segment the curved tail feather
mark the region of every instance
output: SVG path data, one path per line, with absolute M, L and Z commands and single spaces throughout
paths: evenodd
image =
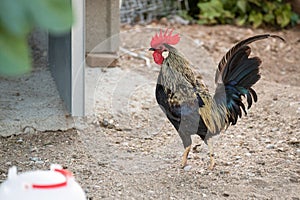
M 253 102 L 257 102 L 257 95 L 255 91 L 251 88 L 260 78 L 259 67 L 261 64 L 261 60 L 257 57 L 248 58 L 251 52 L 251 48 L 247 45 L 255 41 L 265 39 L 270 37 L 277 38 L 283 41 L 285 40 L 279 36 L 267 34 L 251 37 L 240 42 L 230 49 L 222 59 L 219 64 L 216 74 L 215 79 L 217 86 L 214 97 L 214 101 L 215 101 L 217 105 L 225 106 L 227 109 L 227 116 L 223 116 L 226 120 L 226 125 L 235 125 L 239 117 L 242 117 L 242 111 L 246 116 L 246 107 L 241 98 L 244 97 L 247 99 L 247 110 L 252 106 Z

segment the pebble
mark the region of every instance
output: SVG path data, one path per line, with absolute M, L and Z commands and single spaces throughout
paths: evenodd
M 35 162 L 37 164 L 44 164 L 44 161 L 40 160 Z
M 37 157 L 30 157 L 29 159 L 32 161 L 36 162 L 40 162 L 41 160 L 41 158 Z
M 234 163 L 232 162 L 228 161 L 230 162 L 225 162 L 224 165 L 226 166 L 230 166 Z
M 109 124 L 114 124 L 114 120 L 112 119 L 110 119 L 109 122 Z
M 265 147 L 268 149 L 274 149 L 276 147 L 272 144 L 269 144 Z
M 103 127 L 107 127 L 109 124 L 108 120 L 107 119 L 103 119 L 102 123 Z
M 5 163 L 7 166 L 11 166 L 12 164 L 12 162 L 7 162 Z
M 294 183 L 298 183 L 299 181 L 297 177 L 290 177 L 289 181 L 290 179 L 290 182 Z
M 267 143 L 271 143 L 271 140 L 270 139 L 266 139 L 265 142 L 265 143 L 269 144 Z
M 223 195 L 225 197 L 229 197 L 230 196 L 228 192 L 224 192 Z
M 191 170 L 192 166 L 188 165 L 184 167 L 184 170 L 187 171 Z
M 17 143 L 22 143 L 23 141 L 23 139 L 21 138 L 17 140 Z
M 27 126 L 24 128 L 23 129 L 23 133 L 28 134 L 34 134 L 35 133 L 35 129 L 33 127 Z
M 265 165 L 265 161 L 261 160 L 257 161 L 256 162 L 256 163 L 261 165 Z
M 235 156 L 236 160 L 242 159 L 241 158 L 241 156 Z
M 252 154 L 248 152 L 244 154 L 247 156 L 250 157 Z
M 248 176 L 253 177 L 255 176 L 255 174 L 250 172 L 251 173 L 247 173 Z
M 286 151 L 285 150 L 283 147 L 279 147 L 278 149 L 277 147 L 277 151 L 282 152 Z

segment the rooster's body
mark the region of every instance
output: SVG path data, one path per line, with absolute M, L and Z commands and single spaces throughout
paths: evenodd
M 242 117 L 242 109 L 247 115 L 245 106 L 242 100 L 242 96 L 246 97 L 249 110 L 253 101 L 257 102 L 257 97 L 256 93 L 251 87 L 260 79 L 259 68 L 261 61 L 258 57 L 248 58 L 252 50 L 247 45 L 254 41 L 272 37 L 283 39 L 277 36 L 267 34 L 255 36 L 247 39 L 240 42 L 228 51 L 219 64 L 216 74 L 215 80 L 217 87 L 214 96 L 211 96 L 207 88 L 200 77 L 195 75 L 188 60 L 172 46 L 169 44 L 175 44 L 180 41 L 178 35 L 171 36 L 172 31 L 168 34 L 166 30 L 165 34 L 156 35 L 151 42 L 151 50 L 154 51 L 153 56 L 156 63 L 161 65 L 161 69 L 158 78 L 156 89 L 156 98 L 158 103 L 181 137 L 185 150 L 181 164 L 183 168 L 187 162 L 187 157 L 192 145 L 191 135 L 196 134 L 200 136 L 209 147 L 211 160 L 210 167 L 212 169 L 214 165 L 213 152 L 211 137 L 230 125 L 236 124 L 238 117 Z

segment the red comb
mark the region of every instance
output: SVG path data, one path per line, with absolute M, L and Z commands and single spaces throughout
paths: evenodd
M 155 35 L 152 39 L 150 44 L 152 48 L 154 48 L 161 44 L 165 43 L 170 45 L 174 45 L 178 43 L 180 39 L 179 34 L 172 35 L 173 30 L 166 29 L 166 30 L 163 34 L 161 29 L 160 32 L 160 33 Z

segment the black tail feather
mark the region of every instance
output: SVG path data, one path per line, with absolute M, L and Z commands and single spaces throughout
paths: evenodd
M 266 34 L 252 37 L 242 41 L 229 50 L 219 63 L 215 79 L 217 86 L 214 98 L 216 103 L 220 104 L 221 103 L 226 106 L 228 113 L 228 126 L 231 122 L 232 125 L 236 124 L 238 117 L 241 117 L 243 112 L 247 114 L 245 105 L 242 100 L 242 96 L 246 98 L 248 104 L 247 109 L 251 107 L 253 103 L 257 101 L 257 95 L 255 91 L 251 88 L 260 78 L 259 67 L 261 64 L 261 60 L 257 57 L 248 58 L 251 52 L 251 48 L 247 45 L 255 41 L 264 39 L 270 37 L 278 38 L 284 41 L 284 39 L 280 37 L 275 35 Z

